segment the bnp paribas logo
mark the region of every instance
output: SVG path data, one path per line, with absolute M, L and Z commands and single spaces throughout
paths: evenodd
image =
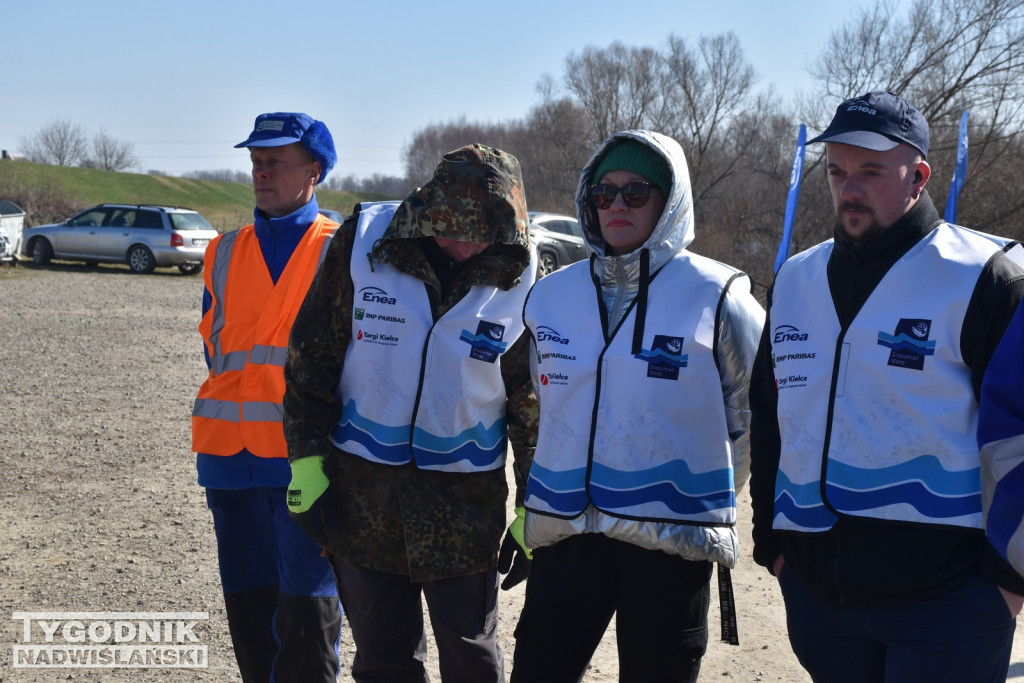
M 69 612 L 14 612 L 11 618 L 21 622 L 21 638 L 13 647 L 12 668 L 147 668 L 208 668 L 207 645 L 201 643 L 202 629 L 209 617 L 207 612 Z

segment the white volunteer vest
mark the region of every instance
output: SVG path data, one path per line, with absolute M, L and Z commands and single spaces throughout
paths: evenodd
M 735 522 L 732 452 L 724 411 L 720 375 L 714 358 L 717 312 L 731 280 L 742 278 L 736 286 L 747 285 L 747 277 L 721 264 L 684 251 L 661 269 L 650 283 L 642 351 L 634 356 L 631 350 L 636 313 L 635 303 L 606 343 L 601 322 L 600 295 L 592 281 L 588 262 L 580 262 L 539 280 L 529 296 L 523 315 L 537 345 L 540 424 L 538 443 L 527 486 L 526 505 L 532 512 L 566 518 L 578 516 L 590 504 L 607 513 L 625 518 L 728 526 Z
M 942 223 L 893 266 L 866 301 L 847 331 L 841 330 L 831 298 L 826 270 L 833 243 L 827 242 L 790 259 L 778 272 L 770 316 L 775 375 L 779 392 L 778 417 L 782 442 L 776 489 L 774 528 L 817 533 L 831 528 L 838 514 L 897 521 L 981 528 L 980 469 L 976 437 L 977 409 L 968 369 L 961 355 L 960 337 L 969 301 L 985 263 L 999 250 L 994 243 L 968 231 Z
M 343 414 L 330 439 L 338 448 L 381 464 L 400 465 L 413 461 L 422 469 L 456 472 L 487 471 L 503 467 L 508 446 L 505 413 L 506 393 L 500 369 L 500 358 L 524 330 L 520 312 L 536 268 L 533 260 L 517 286 L 507 292 L 493 286 L 474 286 L 464 298 L 434 323 L 425 283 L 382 262 L 371 265 L 367 257 L 375 241 L 383 235 L 399 202 L 362 204 L 350 263 L 354 289 L 352 334 L 337 392 L 343 407 Z

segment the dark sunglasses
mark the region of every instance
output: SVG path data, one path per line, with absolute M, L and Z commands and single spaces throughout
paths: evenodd
M 617 194 L 621 192 L 623 200 L 628 207 L 636 209 L 645 205 L 650 197 L 652 184 L 642 181 L 633 181 L 621 187 L 609 184 L 600 184 L 591 186 L 589 190 L 589 198 L 594 207 L 601 210 L 608 210 L 614 202 Z

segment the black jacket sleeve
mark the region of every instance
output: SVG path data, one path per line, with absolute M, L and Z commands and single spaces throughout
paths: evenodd
M 770 289 L 766 306 L 767 314 L 759 346 L 752 369 L 749 396 L 751 419 L 750 491 L 753 509 L 753 557 L 756 563 L 769 569 L 781 553 L 780 540 L 773 530 L 775 484 L 780 460 L 781 440 L 777 416 L 778 393 L 775 382 L 771 344 L 771 322 L 770 315 L 772 292 Z

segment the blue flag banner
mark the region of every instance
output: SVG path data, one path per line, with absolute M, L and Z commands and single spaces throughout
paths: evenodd
M 806 126 L 801 124 L 799 131 L 796 148 L 793 160 L 790 183 L 785 213 L 783 234 L 778 248 L 773 271 L 777 273 L 782 264 L 788 257 L 792 232 L 802 179 L 802 171 L 806 141 Z
M 944 220 L 948 223 L 955 223 L 957 214 L 957 197 L 963 185 L 966 174 L 968 151 L 968 110 L 964 110 L 961 119 L 959 133 L 956 168 L 952 180 L 944 211 Z

